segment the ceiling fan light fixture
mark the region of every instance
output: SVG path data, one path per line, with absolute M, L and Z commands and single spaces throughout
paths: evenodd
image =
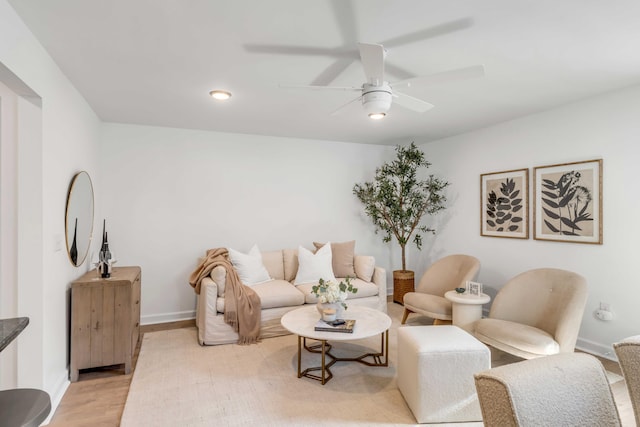
M 232 95 L 230 92 L 222 90 L 213 90 L 209 92 L 209 95 L 213 98 L 217 100 L 224 101 L 229 99 Z
M 392 94 L 390 86 L 386 83 L 379 86 L 368 84 L 364 84 L 363 89 L 362 104 L 366 113 L 368 114 L 368 117 L 374 120 L 379 120 L 385 117 L 391 106 L 392 100 Z

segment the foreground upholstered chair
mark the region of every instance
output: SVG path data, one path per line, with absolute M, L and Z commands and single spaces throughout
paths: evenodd
M 620 342 L 614 344 L 614 348 L 626 383 L 632 404 L 637 425 L 640 425 L 640 335 L 627 338 Z
M 474 334 L 482 342 L 505 352 L 527 359 L 561 353 L 573 353 L 588 295 L 586 280 L 576 273 L 559 269 L 544 268 L 527 271 L 511 279 L 497 294 L 490 310 L 488 318 L 478 320 L 474 325 Z
M 491 369 L 474 375 L 476 388 L 485 427 L 536 426 L 621 426 L 619 414 L 602 364 L 593 356 L 581 353 L 555 355 L 511 364 Z
M 452 317 L 452 303 L 444 297 L 445 293 L 458 287 L 464 287 L 466 281 L 475 279 L 480 267 L 479 259 L 468 255 L 457 254 L 447 256 L 435 262 L 423 275 L 415 291 L 406 293 L 403 298 L 404 308 L 404 315 L 401 323 L 404 324 L 410 313 L 418 313 L 437 320 L 451 321 Z

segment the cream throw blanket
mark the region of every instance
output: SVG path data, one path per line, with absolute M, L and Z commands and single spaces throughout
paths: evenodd
M 226 248 L 207 249 L 205 258 L 190 276 L 189 283 L 199 295 L 202 281 L 216 266 L 222 266 L 226 271 L 225 306 L 224 320 L 239 334 L 238 344 L 244 345 L 259 342 L 261 315 L 261 304 L 259 296 L 249 287 L 241 283 L 238 275 L 228 257 L 228 252 Z

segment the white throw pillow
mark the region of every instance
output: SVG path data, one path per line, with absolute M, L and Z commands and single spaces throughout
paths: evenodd
M 315 254 L 301 246 L 299 247 L 298 256 L 299 265 L 296 277 L 294 281 L 294 285 L 310 283 L 317 283 L 320 278 L 326 281 L 335 281 L 332 266 L 332 255 L 330 241 L 322 247 Z
M 234 266 L 242 283 L 248 286 L 272 280 L 262 261 L 262 256 L 256 243 L 251 249 L 247 255 L 231 248 L 228 248 L 229 257 L 233 266 Z

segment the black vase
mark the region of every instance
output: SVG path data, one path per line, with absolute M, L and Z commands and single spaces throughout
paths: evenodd
M 69 250 L 69 254 L 73 264 L 77 266 L 78 251 L 77 250 L 77 243 L 76 239 L 77 233 L 77 224 L 78 220 L 76 217 L 75 221 L 75 225 L 73 237 L 72 244 Z
M 106 229 L 106 220 L 104 220 L 103 225 L 103 238 L 101 250 L 99 254 L 100 263 L 101 269 L 101 278 L 109 278 L 111 274 L 111 267 L 112 269 L 111 260 L 112 257 L 109 249 L 108 236 Z

